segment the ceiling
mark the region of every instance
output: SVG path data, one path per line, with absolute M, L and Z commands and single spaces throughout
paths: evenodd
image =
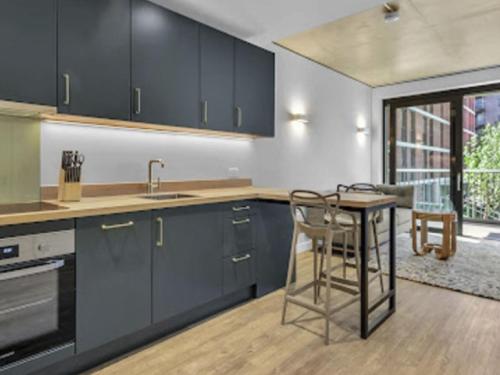
M 246 0 L 152 0 L 157 4 L 241 38 L 258 44 L 265 45 L 282 38 L 370 8 L 383 3 L 379 0 L 254 0 L 250 1 Z
M 348 76 L 374 87 L 500 65 L 500 50 L 499 46 L 500 24 L 500 0 L 401 0 L 394 2 L 400 6 L 400 20 L 393 23 L 385 23 L 382 5 L 301 32 L 280 39 L 277 43 L 281 46 Z

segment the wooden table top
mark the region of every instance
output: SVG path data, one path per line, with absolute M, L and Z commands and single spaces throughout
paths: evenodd
M 62 206 L 63 209 L 58 210 L 31 212 L 15 213 L 0 215 L 0 226 L 83 217 L 142 211 L 166 208 L 187 206 L 255 199 L 279 201 L 289 201 L 289 194 L 287 190 L 279 189 L 250 187 L 240 188 L 209 189 L 201 190 L 183 191 L 179 193 L 195 196 L 193 197 L 160 201 L 144 199 L 139 195 L 128 195 L 88 198 L 84 198 L 79 202 L 60 202 L 52 200 L 46 202 Z M 370 208 L 395 202 L 395 197 L 355 193 L 341 193 L 341 208 Z

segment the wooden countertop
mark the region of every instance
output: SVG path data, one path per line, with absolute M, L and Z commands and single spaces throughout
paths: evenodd
M 30 212 L 0 215 L 0 226 L 83 217 L 104 215 L 176 207 L 254 199 L 281 201 L 288 201 L 290 193 L 286 190 L 251 187 L 212 189 L 185 191 L 179 193 L 196 196 L 193 197 L 159 201 L 142 198 L 138 195 L 128 195 L 88 198 L 84 198 L 79 202 L 68 202 L 46 201 L 66 208 L 62 210 Z M 365 208 L 395 202 L 395 198 L 391 196 L 384 196 L 364 194 L 342 193 L 341 207 L 350 207 Z

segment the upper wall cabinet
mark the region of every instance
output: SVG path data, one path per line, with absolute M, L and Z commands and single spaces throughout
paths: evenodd
M 147 1 L 139 0 L 132 0 L 132 68 L 133 110 L 132 118 L 137 121 L 170 125 L 193 127 L 198 127 L 200 120 L 199 75 L 199 24 L 193 21 Z
M 205 26 L 201 26 L 200 31 L 200 35 L 201 99 L 202 110 L 201 127 L 215 130 L 226 131 L 234 131 L 234 48 L 235 39 L 228 35 L 213 29 Z
M 106 118 L 129 120 L 130 114 L 130 0 L 59 0 L 59 64 L 58 75 L 59 89 L 58 106 L 59 112 L 72 114 Z
M 242 133 L 247 133 L 274 137 L 274 116 L 275 81 L 274 54 L 245 42 L 237 40 L 235 44 L 235 119 L 237 130 Z
M 6 100 L 56 106 L 56 0 L 11 0 L 0 2 L 0 48 L 2 56 L 0 58 L 0 100 Z

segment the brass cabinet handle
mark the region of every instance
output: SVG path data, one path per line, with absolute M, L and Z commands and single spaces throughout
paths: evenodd
M 202 121 L 205 126 L 209 125 L 208 124 L 208 101 L 204 101 L 203 104 L 203 108 L 202 113 L 203 111 L 202 117 Z
M 233 263 L 237 263 L 245 261 L 251 258 L 251 255 L 249 254 L 244 255 L 246 256 L 238 257 L 233 257 L 232 260 Z
M 232 208 L 233 212 L 237 212 L 246 211 L 250 210 L 251 208 L 250 206 L 246 206 L 236 207 L 236 206 Z
M 129 222 L 118 224 L 114 224 L 110 225 L 104 224 L 101 225 L 102 230 L 107 231 L 109 230 L 120 229 L 134 226 L 134 222 L 133 221 L 129 221 Z
M 241 107 L 237 106 L 236 109 L 236 118 L 237 116 L 236 125 L 239 129 L 242 125 L 242 111 Z
M 240 220 L 234 220 L 232 221 L 233 225 L 240 225 L 250 223 L 250 218 L 246 218 L 248 219 Z
M 142 108 L 142 92 L 141 88 L 136 88 L 134 89 L 135 93 L 135 99 L 136 103 L 135 110 L 135 114 L 141 114 Z
M 159 237 L 156 243 L 157 248 L 158 247 L 162 247 L 164 244 L 164 231 L 163 218 L 159 217 L 156 220 L 159 226 Z
M 69 105 L 70 103 L 70 75 L 66 73 L 62 75 L 64 76 L 63 77 L 65 82 L 65 90 L 64 105 Z

